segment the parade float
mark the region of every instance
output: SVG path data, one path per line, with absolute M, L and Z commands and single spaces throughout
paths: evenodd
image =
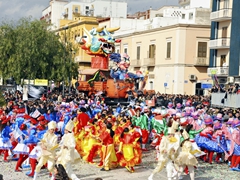
M 139 90 L 143 90 L 145 86 L 148 77 L 148 73 L 144 74 L 140 71 L 133 73 L 127 72 L 130 65 L 130 58 L 127 54 L 123 54 L 115 53 L 115 44 L 121 42 L 121 40 L 112 38 L 113 32 L 120 28 L 110 28 L 102 27 L 100 28 L 94 28 L 88 32 L 85 28 L 84 31 L 85 35 L 79 43 L 81 47 L 87 54 L 92 56 L 91 59 L 91 69 L 86 69 L 82 70 L 80 74 L 84 81 L 82 80 L 78 81 L 79 85 L 77 91 L 87 93 L 88 95 L 95 94 L 100 94 L 104 96 L 107 104 L 113 104 L 121 102 L 126 102 L 129 93 L 127 92 L 131 91 L 135 93 Z M 111 65 L 113 66 L 109 67 L 109 62 L 112 61 Z

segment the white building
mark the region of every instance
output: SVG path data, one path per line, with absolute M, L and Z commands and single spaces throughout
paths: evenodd
M 62 12 L 64 11 L 64 7 L 67 3 L 68 5 L 68 0 L 50 0 L 49 6 L 45 8 L 42 12 L 42 15 L 41 20 L 45 20 L 50 24 L 52 24 L 51 29 L 54 30 L 59 28 L 59 20 L 60 20 L 62 16 Z
M 146 13 L 149 14 L 148 19 L 145 19 L 141 17 L 133 19 L 125 18 L 109 18 L 104 21 L 100 22 L 99 26 L 116 27 L 120 27 L 120 30 L 119 30 L 115 32 L 115 36 L 121 35 L 147 30 L 163 27 L 179 24 L 190 24 L 205 25 L 209 25 L 211 24 L 210 17 L 211 9 L 209 8 L 203 8 L 187 6 L 183 8 L 184 7 L 170 6 L 164 6 L 157 10 L 148 9 Z M 212 0 L 208 0 L 210 4 L 210 2 Z
M 127 14 L 127 5 L 126 0 L 77 0 L 73 1 L 67 0 L 50 0 L 50 2 L 49 6 L 42 11 L 42 15 L 41 19 L 44 20 L 44 19 L 48 22 L 52 24 L 51 29 L 58 29 L 59 27 L 59 20 L 62 19 L 70 20 L 74 20 L 75 17 L 80 16 L 88 16 L 101 17 L 126 18 Z

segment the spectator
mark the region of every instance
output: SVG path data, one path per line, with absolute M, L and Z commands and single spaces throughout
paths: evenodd
M 55 176 L 55 180 L 70 180 L 70 179 L 67 174 L 65 168 L 64 169 L 63 165 L 59 164 L 57 165 L 55 165 L 55 172 L 54 170 L 55 175 L 53 176 Z

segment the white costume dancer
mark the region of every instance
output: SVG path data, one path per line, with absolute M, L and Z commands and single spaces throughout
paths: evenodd
M 54 134 L 56 127 L 56 122 L 52 121 L 48 123 L 48 130 L 44 135 L 42 140 L 41 141 L 41 156 L 39 160 L 35 170 L 34 179 L 32 180 L 36 180 L 39 172 L 40 172 L 41 167 L 47 163 L 48 167 L 47 167 L 49 171 L 53 174 L 55 163 L 55 150 L 57 147 L 57 135 Z M 52 176 L 52 180 L 54 179 L 54 176 Z
M 73 180 L 79 180 L 72 170 L 72 165 L 74 162 L 76 160 L 80 158 L 80 156 L 76 150 L 75 148 L 76 144 L 74 135 L 72 132 L 74 125 L 74 123 L 71 119 L 67 124 L 64 131 L 65 134 L 64 134 L 60 143 L 61 148 L 59 152 L 57 152 L 57 164 L 62 164 L 66 170 L 67 173 L 69 177 Z

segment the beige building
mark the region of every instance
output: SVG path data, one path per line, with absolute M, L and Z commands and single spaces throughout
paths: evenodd
M 196 94 L 196 82 L 203 82 L 208 79 L 207 70 L 209 63 L 209 49 L 210 29 L 209 25 L 179 24 L 175 25 L 163 27 L 137 32 L 117 36 L 116 38 L 120 38 L 122 40 L 120 45 L 116 47 L 116 51 L 122 53 L 127 53 L 130 57 L 131 65 L 129 71 L 136 72 L 134 71 L 140 70 L 144 73 L 149 72 L 149 78 L 145 89 L 153 89 L 157 92 L 172 94 Z

